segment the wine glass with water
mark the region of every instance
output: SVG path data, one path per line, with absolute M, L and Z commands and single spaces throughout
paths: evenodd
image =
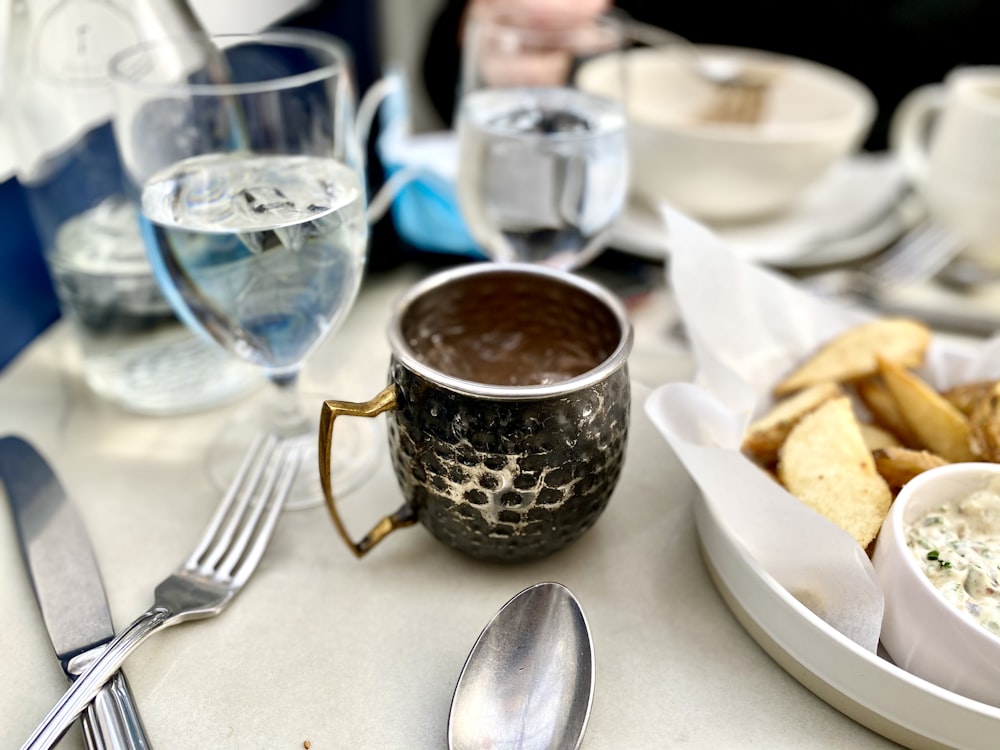
M 285 440 L 299 441 L 304 459 L 288 507 L 311 505 L 321 498 L 314 452 L 319 406 L 303 408 L 297 386 L 302 364 L 326 336 L 339 327 L 356 299 L 365 266 L 369 233 L 362 159 L 354 127 L 355 89 L 348 55 L 338 39 L 308 31 L 274 31 L 248 36 L 186 35 L 133 47 L 112 59 L 112 76 L 116 93 L 115 135 L 127 178 L 140 197 L 142 229 L 155 276 L 183 320 L 243 359 L 263 368 L 274 385 L 274 403 L 242 415 L 212 450 L 213 477 L 225 487 L 255 432 L 274 429 Z M 371 440 L 355 439 L 339 455 L 333 478 L 345 481 L 369 461 L 358 452 L 373 451 Z
M 608 235 L 626 202 L 629 174 L 626 118 L 623 103 L 582 91 L 573 85 L 573 76 L 580 64 L 597 55 L 622 55 L 629 33 L 613 13 L 581 20 L 490 14 L 469 18 L 464 31 L 460 93 L 456 121 L 459 142 L 458 199 L 470 232 L 487 256 L 496 261 L 530 261 L 570 270 L 584 265 L 604 249 Z

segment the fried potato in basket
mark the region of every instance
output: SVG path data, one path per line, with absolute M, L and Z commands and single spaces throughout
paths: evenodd
M 826 402 L 801 418 L 789 433 L 779 451 L 778 478 L 791 494 L 852 535 L 865 549 L 876 537 L 893 498 L 889 485 L 877 471 L 872 452 L 865 443 L 849 397 L 841 396 Z
M 902 367 L 918 367 L 923 363 L 931 336 L 929 328 L 917 321 L 905 318 L 879 318 L 848 329 L 836 336 L 779 382 L 772 391 L 777 396 L 782 396 L 820 382 L 851 382 L 878 372 L 878 357 L 896 363 Z
M 892 433 L 882 428 L 877 425 L 866 422 L 859 422 L 859 426 L 865 443 L 868 448 L 873 451 L 884 448 L 891 447 L 902 447 L 898 438 Z
M 742 445 L 743 452 L 765 467 L 777 461 L 778 450 L 795 424 L 806 414 L 832 398 L 845 395 L 843 390 L 837 383 L 820 383 L 804 389 L 784 399 L 780 400 L 764 415 L 750 424 Z
M 977 459 L 992 462 L 1000 462 L 1000 383 L 994 385 L 971 406 L 969 419 L 970 427 L 970 448 Z
M 880 376 L 876 375 L 864 378 L 853 383 L 854 391 L 871 416 L 874 423 L 896 436 L 901 444 L 908 447 L 916 447 L 920 445 L 920 440 L 908 423 L 900 409 L 899 405 Z
M 987 397 L 994 388 L 1000 381 L 994 380 L 981 380 L 975 382 L 953 386 L 942 391 L 942 396 L 968 417 L 972 416 L 973 411 L 983 398 Z
M 969 419 L 930 385 L 918 376 L 895 362 L 878 357 L 879 373 L 896 402 L 905 420 L 923 447 L 952 462 L 970 461 L 975 459 L 970 443 L 970 426 Z
M 908 448 L 900 446 L 887 446 L 873 450 L 873 456 L 877 470 L 894 493 L 899 491 L 906 483 L 919 474 L 932 468 L 949 464 L 947 460 L 929 451 Z
M 914 371 L 924 362 L 931 332 L 920 322 L 899 318 L 883 318 L 848 329 L 820 347 L 771 390 L 777 400 L 771 409 L 750 424 L 741 447 L 744 454 L 797 498 L 851 534 L 863 548 L 870 549 L 894 496 L 914 476 L 947 463 L 980 460 L 1000 463 L 1000 380 L 982 380 L 938 390 Z

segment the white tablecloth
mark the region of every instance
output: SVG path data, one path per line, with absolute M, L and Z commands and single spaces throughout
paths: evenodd
M 156 635 L 129 659 L 125 667 L 155 749 L 301 748 L 307 739 L 315 750 L 444 749 L 449 707 L 456 679 L 481 628 L 512 595 L 538 580 L 560 580 L 578 596 L 592 629 L 597 663 L 596 690 L 585 750 L 636 748 L 881 748 L 894 746 L 817 698 L 766 655 L 737 623 L 713 587 L 699 553 L 691 506 L 696 488 L 641 408 L 649 386 L 692 376 L 690 355 L 670 336 L 672 308 L 663 288 L 632 305 L 637 337 L 630 365 L 635 384 L 632 427 L 624 472 L 614 497 L 596 526 L 570 548 L 538 562 L 509 567 L 474 562 L 441 545 L 420 527 L 398 531 L 360 562 L 342 545 L 323 507 L 284 514 L 267 555 L 246 589 L 220 617 L 180 625 Z M 0 376 L 0 434 L 20 433 L 50 457 L 90 529 L 116 623 L 122 627 L 152 603 L 152 590 L 189 552 L 219 499 L 205 469 L 206 448 L 229 414 L 249 402 L 194 416 L 150 419 L 127 415 L 94 400 L 77 376 L 66 327 L 58 323 Z M 32 598 L 8 513 L 0 512 L 0 620 L 5 678 L 0 685 L 0 748 L 18 747 L 66 687 Z M 422 271 L 406 269 L 368 279 L 347 324 L 310 361 L 304 385 L 332 397 L 361 400 L 372 396 L 384 383 L 389 354 L 383 335 L 393 299 Z M 342 500 L 348 523 L 360 532 L 401 501 L 385 454 L 369 482 Z M 60 746 L 81 747 L 75 727 Z

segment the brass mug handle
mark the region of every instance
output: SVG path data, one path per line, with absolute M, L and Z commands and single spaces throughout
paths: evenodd
M 325 400 L 321 409 L 318 441 L 320 479 L 327 506 L 337 531 L 358 558 L 363 556 L 392 531 L 416 523 L 416 516 L 412 508 L 405 503 L 394 513 L 381 519 L 361 541 L 353 542 L 338 513 L 332 489 L 330 469 L 334 422 L 337 416 L 374 417 L 397 406 L 395 385 L 389 385 L 368 402 L 348 402 L 332 400 Z

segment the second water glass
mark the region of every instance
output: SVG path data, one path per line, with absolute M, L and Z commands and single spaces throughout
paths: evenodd
M 470 232 L 490 259 L 536 262 L 568 270 L 582 266 L 604 249 L 607 235 L 625 205 L 629 176 L 626 114 L 621 103 L 579 90 L 572 81 L 580 64 L 598 55 L 622 55 L 629 34 L 613 14 L 580 21 L 526 19 L 491 15 L 470 19 L 464 32 L 461 91 L 456 125 L 459 141 L 458 199 Z

